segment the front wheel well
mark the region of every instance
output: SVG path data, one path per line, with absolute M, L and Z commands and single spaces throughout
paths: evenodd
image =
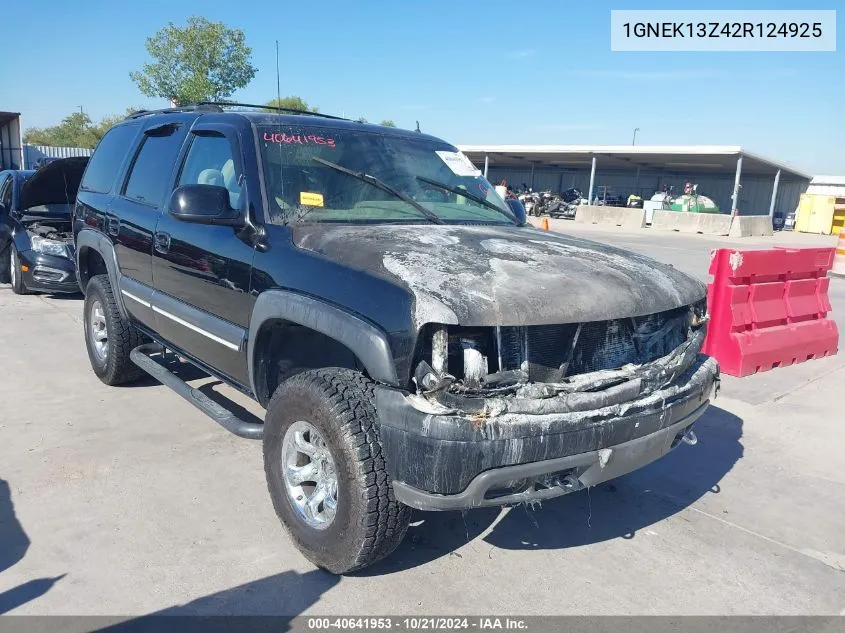
M 279 384 L 290 377 L 307 370 L 335 367 L 356 370 L 367 376 L 362 362 L 348 347 L 327 335 L 302 325 L 281 319 L 277 319 L 263 323 L 256 338 L 254 363 L 256 396 L 260 404 L 266 407 Z
M 96 250 L 90 247 L 83 247 L 78 256 L 78 269 L 80 288 L 84 292 L 90 279 L 95 276 L 101 274 L 108 274 L 108 270 L 101 254 Z

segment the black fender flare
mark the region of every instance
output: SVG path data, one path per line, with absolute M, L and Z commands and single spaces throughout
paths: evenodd
M 76 246 L 76 269 L 77 281 L 84 294 L 85 288 L 82 283 L 81 277 L 80 256 L 88 250 L 92 249 L 99 253 L 105 264 L 116 302 L 121 315 L 125 319 L 129 318 L 128 314 L 124 305 L 119 283 L 120 273 L 113 244 L 105 235 L 93 229 L 82 229 L 76 236 L 75 242 Z
M 294 291 L 277 289 L 262 292 L 256 300 L 250 320 L 247 353 L 250 386 L 254 394 L 259 393 L 256 381 L 256 342 L 262 327 L 268 321 L 280 319 L 301 325 L 323 334 L 346 346 L 361 362 L 369 375 L 374 381 L 398 387 L 398 379 L 391 349 L 385 332 L 361 318 L 326 302 Z

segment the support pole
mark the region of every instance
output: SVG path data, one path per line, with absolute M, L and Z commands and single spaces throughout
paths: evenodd
M 738 204 L 743 157 L 740 153 L 737 162 L 734 187 L 732 197 L 732 205 L 731 216 L 738 214 Z
M 775 176 L 769 210 L 769 219 L 773 218 L 776 201 L 781 173 L 779 168 Z
M 533 162 L 532 162 L 531 166 L 530 179 L 530 185 L 529 185 L 533 192 L 534 186 L 534 176 L 535 166 Z
M 636 195 L 640 195 L 639 185 L 640 181 L 640 173 L 641 167 L 638 165 L 636 169 L 635 183 L 635 187 Z
M 595 178 L 596 164 L 596 156 L 593 154 L 592 159 L 589 188 L 588 195 L 588 204 L 593 204 L 593 194 Z
M 485 154 L 484 167 L 484 178 L 487 179 L 488 173 L 489 160 L 489 156 Z

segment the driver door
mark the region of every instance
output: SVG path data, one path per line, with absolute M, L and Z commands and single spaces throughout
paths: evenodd
M 250 278 L 254 247 L 237 227 L 192 223 L 176 219 L 168 213 L 166 204 L 154 231 L 152 272 L 155 291 L 154 307 L 157 331 L 175 346 L 243 385 L 248 385 L 245 339 L 254 300 L 249 291 Z M 242 160 L 237 131 L 224 125 L 213 127 L 199 124 L 192 128 L 175 185 L 198 184 L 223 186 L 229 191 L 230 207 L 243 211 L 245 199 L 242 189 Z

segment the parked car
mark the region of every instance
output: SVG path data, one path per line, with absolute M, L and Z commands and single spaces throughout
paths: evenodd
M 0 172 L 0 281 L 10 283 L 14 292 L 20 294 L 36 291 L 52 293 L 79 292 L 76 276 L 71 215 L 81 177 L 87 163 L 88 157 L 74 157 L 53 161 L 37 170 L 12 170 Z
M 456 510 L 540 501 L 592 486 L 650 463 L 683 442 L 696 443 L 692 427 L 707 406 L 719 373 L 716 362 L 700 353 L 706 322 L 705 286 L 668 265 L 609 246 L 524 226 L 471 162 L 452 145 L 431 136 L 317 115 L 288 115 L 232 110 L 209 104 L 175 110 L 140 113 L 113 127 L 102 139 L 87 168 L 76 203 L 74 229 L 80 283 L 85 292 L 84 337 L 93 372 L 107 385 L 126 383 L 148 372 L 236 435 L 263 440 L 265 475 L 274 507 L 298 548 L 317 566 L 342 574 L 370 565 L 393 551 L 405 535 L 412 510 Z M 181 358 L 257 400 L 267 410 L 264 424 L 244 421 L 181 380 L 175 358 Z
M 32 166 L 33 170 L 37 170 L 46 165 L 61 159 L 54 157 L 44 157 L 40 157 L 35 160 Z

